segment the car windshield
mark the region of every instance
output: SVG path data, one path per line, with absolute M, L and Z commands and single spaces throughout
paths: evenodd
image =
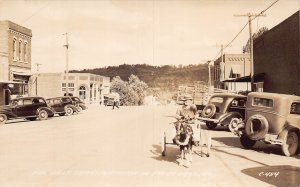
M 210 102 L 213 103 L 223 103 L 224 99 L 225 98 L 219 97 L 215 97 L 211 98 Z
M 12 100 L 11 103 L 11 105 L 17 105 L 18 101 L 16 100 Z

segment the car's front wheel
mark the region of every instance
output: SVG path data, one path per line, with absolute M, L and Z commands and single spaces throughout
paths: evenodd
M 48 114 L 47 111 L 42 109 L 42 110 L 39 111 L 38 116 L 40 120 L 46 120 L 48 118 Z
M 74 111 L 73 110 L 71 107 L 65 107 L 65 112 L 67 116 L 72 115 Z
M 212 122 L 206 122 L 206 125 L 208 129 L 212 129 L 211 130 L 216 128 L 217 124 Z
M 245 149 L 249 149 L 253 147 L 255 145 L 256 141 L 251 139 L 246 135 L 242 135 L 240 138 L 240 141 L 242 145 Z
M 0 125 L 4 125 L 5 124 L 7 120 L 7 116 L 4 114 L 0 114 Z
M 289 131 L 285 133 L 284 134 L 283 139 L 283 143 L 281 147 L 282 151 L 285 156 L 292 156 L 296 154 L 299 144 L 299 138 L 296 132 L 294 131 Z

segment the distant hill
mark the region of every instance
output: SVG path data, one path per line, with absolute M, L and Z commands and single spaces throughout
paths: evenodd
M 150 88 L 158 88 L 165 91 L 176 91 L 179 85 L 186 84 L 192 84 L 196 81 L 202 81 L 206 83 L 208 82 L 208 66 L 204 64 L 191 65 L 180 67 L 172 66 L 168 65 L 160 66 L 153 66 L 145 64 L 141 64 L 133 65 L 124 64 L 117 66 L 110 66 L 102 68 L 90 69 L 79 70 L 75 70 L 69 71 L 75 73 L 79 72 L 84 73 L 91 73 L 104 76 L 110 77 L 111 79 L 116 76 L 120 76 L 122 80 L 128 80 L 128 77 L 132 74 L 136 75 L 143 81 L 147 83 Z

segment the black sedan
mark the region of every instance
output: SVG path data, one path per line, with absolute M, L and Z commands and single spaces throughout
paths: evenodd
M 12 100 L 11 104 L 9 105 L 0 106 L 0 124 L 5 124 L 8 120 L 15 119 L 19 119 L 21 118 L 33 121 L 34 119 L 35 121 L 38 117 L 39 120 L 44 120 L 54 115 L 54 112 L 51 107 L 48 106 L 44 98 L 40 97 L 22 97 L 24 98 L 20 98 Z
M 69 96 L 65 96 L 63 97 L 59 97 L 49 98 L 47 99 L 47 103 L 52 107 L 55 112 L 55 114 L 57 114 L 61 116 L 67 115 L 71 115 L 75 112 L 78 112 L 78 110 L 71 98 Z

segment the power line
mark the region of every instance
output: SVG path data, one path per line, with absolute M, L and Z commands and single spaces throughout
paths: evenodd
M 247 22 L 242 28 L 230 42 L 226 45 L 225 46 L 223 49 L 224 50 L 233 43 L 236 39 L 247 26 L 249 22 L 247 20 Z M 264 13 L 269 9 L 280 0 L 277 0 L 275 1 L 265 9 L 258 14 L 254 16 L 251 20 L 251 21 L 255 19 Z M 213 59 L 212 61 L 215 61 L 221 52 L 221 49 Z
M 30 19 L 40 12 L 42 10 L 48 6 L 49 4 L 48 2 L 47 4 L 40 8 L 28 17 L 22 22 L 24 24 L 25 23 Z

